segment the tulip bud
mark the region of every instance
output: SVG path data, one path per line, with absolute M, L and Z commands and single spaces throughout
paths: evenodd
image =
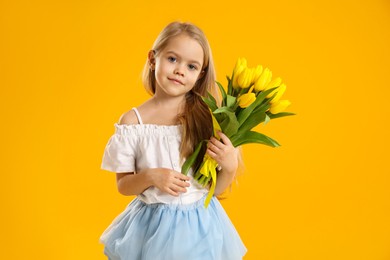
M 281 100 L 275 103 L 271 104 L 270 110 L 268 111 L 273 114 L 277 114 L 284 111 L 291 103 L 289 100 Z
M 237 82 L 239 87 L 242 88 L 247 88 L 251 84 L 252 76 L 252 69 L 246 67 L 240 74 L 238 77 Z
M 256 97 L 255 93 L 248 93 L 241 95 L 238 99 L 238 103 L 241 108 L 245 108 L 252 104 L 256 99 Z
M 262 73 L 261 75 L 255 83 L 255 91 L 258 92 L 264 90 L 265 86 L 270 82 L 272 75 L 271 71 L 267 68 L 265 68 Z
M 247 60 L 245 58 L 241 58 L 241 65 L 245 67 L 247 67 Z
M 275 87 L 280 86 L 282 79 L 279 77 L 278 77 L 274 79 L 267 84 L 264 90 L 267 90 Z M 270 98 L 274 92 L 275 91 L 271 92 L 272 93 L 268 95 L 267 98 Z
M 284 93 L 286 89 L 286 85 L 285 84 L 281 84 L 280 87 L 279 87 L 275 90 L 277 93 L 274 98 L 269 102 L 272 104 L 278 102 L 281 97 Z M 274 91 L 272 91 L 271 94 L 272 94 L 271 96 L 273 95 Z M 268 99 L 268 96 L 267 97 Z
M 233 72 L 232 84 L 234 88 L 238 88 L 239 86 L 237 80 L 239 76 L 242 72 L 247 66 L 247 62 L 245 58 L 239 58 L 237 61 L 234 69 Z
M 255 83 L 261 75 L 262 71 L 263 71 L 263 67 L 260 65 L 258 65 L 254 70 L 254 74 L 252 80 L 251 84 L 252 83 Z

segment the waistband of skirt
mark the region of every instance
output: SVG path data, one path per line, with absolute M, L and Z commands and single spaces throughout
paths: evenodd
M 149 204 L 136 197 L 135 200 L 136 201 L 141 204 L 147 207 L 154 208 L 159 208 L 173 210 L 190 210 L 195 209 L 200 207 L 204 207 L 204 203 L 208 193 L 207 193 L 200 199 L 192 203 L 186 204 L 179 204 L 181 203 L 176 204 L 158 203 L 151 203 Z M 214 196 L 213 195 L 211 201 L 217 198 Z

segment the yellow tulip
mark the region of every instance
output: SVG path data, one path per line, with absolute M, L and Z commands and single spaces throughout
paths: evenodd
M 256 95 L 253 93 L 248 93 L 241 95 L 238 99 L 238 103 L 241 108 L 245 108 L 252 104 L 256 99 Z
M 271 104 L 275 103 L 280 100 L 281 97 L 284 93 L 286 89 L 286 85 L 284 84 L 282 84 L 275 90 L 277 93 L 274 98 L 270 101 Z M 274 91 L 273 91 L 269 94 L 273 94 L 270 97 L 273 95 Z M 267 98 L 269 98 L 268 95 Z
M 238 58 L 234 69 L 233 72 L 232 84 L 234 88 L 238 88 L 239 86 L 237 80 L 242 71 L 247 67 L 247 62 L 245 58 Z
M 217 169 L 218 164 L 216 161 L 207 154 L 206 153 L 203 159 L 204 162 L 202 168 L 201 166 L 200 172 L 201 174 L 207 177 L 211 176 L 211 186 L 210 188 L 204 204 L 207 209 L 215 190 L 217 178 L 216 167 Z
M 260 65 L 258 65 L 254 70 L 254 74 L 252 78 L 252 82 L 250 83 L 255 83 L 261 75 L 263 71 L 263 67 Z
M 203 160 L 204 162 L 200 170 L 200 173 L 205 176 L 208 177 L 212 171 L 213 171 L 217 168 L 218 164 L 216 161 L 207 154 L 206 153 Z
M 254 71 L 253 69 L 249 68 L 246 67 L 240 74 L 237 79 L 238 86 L 241 88 L 248 88 L 250 85 L 252 80 L 252 76 Z
M 272 72 L 267 68 L 265 68 L 262 73 L 260 77 L 259 77 L 255 83 L 255 91 L 258 92 L 264 90 L 266 85 L 271 81 L 272 76 Z
M 270 110 L 269 111 L 273 114 L 277 114 L 284 111 L 291 103 L 289 100 L 281 100 L 275 103 L 271 104 Z
M 279 77 L 278 77 L 274 79 L 268 83 L 264 89 L 265 90 L 267 90 L 275 87 L 280 86 L 282 79 Z M 271 97 L 273 93 L 275 93 L 274 91 L 270 93 L 267 97 L 267 98 Z

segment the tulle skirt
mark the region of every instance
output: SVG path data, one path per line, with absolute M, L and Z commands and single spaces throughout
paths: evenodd
M 130 202 L 124 211 L 116 217 L 107 229 L 102 234 L 99 241 L 105 245 L 104 254 L 111 260 L 217 260 L 235 260 L 242 259 L 247 250 L 235 228 L 217 198 L 213 196 L 208 207 L 204 207 L 205 197 L 195 203 L 183 205 L 176 205 L 159 203 L 153 204 L 147 204 L 137 198 Z

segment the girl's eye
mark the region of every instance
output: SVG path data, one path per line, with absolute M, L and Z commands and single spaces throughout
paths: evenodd
M 190 70 L 196 70 L 197 68 L 197 67 L 191 64 L 188 66 Z
M 167 58 L 169 59 L 168 60 L 171 62 L 175 62 L 176 60 L 176 58 L 171 56 Z

